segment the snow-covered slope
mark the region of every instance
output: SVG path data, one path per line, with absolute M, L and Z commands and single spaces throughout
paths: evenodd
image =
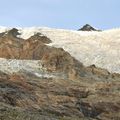
M 49 44 L 52 46 L 65 48 L 64 49 L 67 51 L 73 56 L 80 61 L 85 65 L 88 66 L 92 64 L 94 64 L 98 67 L 104 68 L 109 70 L 111 72 L 116 72 L 120 73 L 120 29 L 115 29 L 117 30 L 110 30 L 102 32 L 85 32 L 71 31 L 53 30 L 49 31 L 51 30 L 45 31 L 47 30 L 42 30 L 42 33 L 46 35 L 51 39 L 52 39 L 53 43 Z
M 24 29 L 19 28 L 19 32 L 22 34 L 19 37 L 26 39 L 35 34 L 39 32 L 45 35 L 51 39 L 52 41 L 52 43 L 48 45 L 50 46 L 61 47 L 67 51 L 74 57 L 80 61 L 85 65 L 88 66 L 92 64 L 94 64 L 98 67 L 105 68 L 109 70 L 111 72 L 116 72 L 120 73 L 120 29 L 106 30 L 108 31 L 98 32 L 87 32 L 68 30 L 59 29 L 43 28 L 37 28 L 33 27 L 31 28 L 22 28 Z M 1 28 L 5 30 L 0 30 L 0 32 L 6 30 L 6 28 Z

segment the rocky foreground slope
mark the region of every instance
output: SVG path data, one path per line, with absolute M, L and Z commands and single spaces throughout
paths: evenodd
M 120 120 L 120 75 L 116 73 L 111 73 L 104 69 L 98 68 L 94 65 L 86 67 L 79 61 L 73 57 L 67 52 L 63 49 L 50 46 L 49 44 L 52 44 L 52 40 L 40 33 L 36 33 L 30 37 L 25 39 L 17 36 L 21 35 L 17 29 L 12 29 L 7 31 L 0 34 L 0 97 L 0 120 L 89 120 Z

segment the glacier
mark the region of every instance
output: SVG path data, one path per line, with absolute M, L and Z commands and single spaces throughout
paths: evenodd
M 119 28 L 117 29 L 106 30 L 101 32 L 94 31 L 90 32 L 82 31 L 68 30 L 62 29 L 58 29 L 43 27 L 29 27 L 27 28 L 17 28 L 21 34 L 21 35 L 17 36 L 24 39 L 27 39 L 33 35 L 37 33 L 41 33 L 46 36 L 52 40 L 52 43 L 46 45 L 53 46 L 58 48 L 62 48 L 68 52 L 74 57 L 81 62 L 86 66 L 92 65 L 93 64 L 97 66 L 98 67 L 108 69 L 110 72 L 115 73 L 113 72 L 120 73 L 120 30 Z M 0 27 L 0 32 L 3 32 L 8 30 L 12 28 L 10 28 Z

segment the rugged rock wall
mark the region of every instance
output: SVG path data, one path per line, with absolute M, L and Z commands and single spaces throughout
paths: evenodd
M 19 35 L 17 29 L 13 29 L 5 33 L 1 34 L 0 41 L 1 42 L 0 45 L 1 46 L 0 51 L 0 57 L 3 58 L 9 59 L 34 60 L 41 60 L 42 62 L 43 67 L 44 67 L 50 72 L 62 72 L 66 73 L 69 78 L 72 79 L 73 79 L 81 74 L 81 75 L 84 74 L 84 69 L 83 65 L 72 57 L 69 53 L 65 51 L 61 48 L 50 47 L 47 45 L 45 44 L 49 44 L 51 41 L 50 39 L 45 36 L 44 36 L 39 33 L 38 35 L 38 33 L 28 39 L 24 40 L 16 36 Z

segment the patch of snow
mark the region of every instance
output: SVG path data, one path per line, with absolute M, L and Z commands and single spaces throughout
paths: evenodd
M 55 76 L 51 74 L 47 74 L 46 72 L 46 74 L 38 73 L 34 73 L 37 77 L 44 78 L 55 78 Z
M 26 72 L 31 73 L 36 76 L 40 78 L 59 78 L 58 74 L 56 73 L 57 74 L 48 73 L 46 70 L 46 68 L 43 68 L 40 60 L 24 60 L 8 59 L 0 58 L 0 71 L 5 72 L 3 73 L 11 74 L 21 72 Z
M 11 29 L 12 28 L 8 28 L 6 27 L 0 26 L 0 33 L 5 32 Z
M 45 28 L 35 27 L 31 27 L 29 28 L 19 28 L 19 31 L 18 32 L 22 35 L 18 35 L 18 37 L 25 39 L 27 39 L 36 34 L 37 33 L 39 33 L 41 29 L 48 29 L 50 28 Z M 41 36 L 43 36 L 42 34 Z
M 8 59 L 0 58 L 0 71 L 2 71 L 6 73 L 10 73 L 10 74 L 24 70 L 25 71 L 32 72 L 37 71 L 41 72 L 45 69 L 42 68 L 41 61 L 39 60 L 22 60 Z

